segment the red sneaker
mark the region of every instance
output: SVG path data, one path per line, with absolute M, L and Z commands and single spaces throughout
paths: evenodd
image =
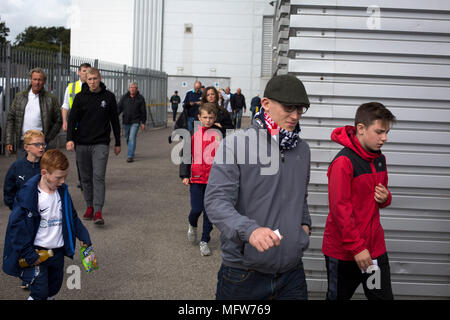
M 92 220 L 94 212 L 94 208 L 92 207 L 88 207 L 84 215 L 83 214 L 83 219 L 86 220 Z
M 97 211 L 94 216 L 94 224 L 101 225 L 105 224 L 104 223 L 104 221 L 102 217 L 102 213 L 101 211 Z

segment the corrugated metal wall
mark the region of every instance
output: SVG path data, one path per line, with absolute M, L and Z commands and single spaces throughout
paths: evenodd
M 163 28 L 164 6 L 164 0 L 134 0 L 134 24 L 133 28 L 134 32 L 133 37 L 133 66 L 139 68 L 147 68 L 157 70 L 162 70 L 162 40 Z
M 326 169 L 341 146 L 330 141 L 331 130 L 352 123 L 356 109 L 362 102 L 377 101 L 385 104 L 398 118 L 398 124 L 393 128 L 383 149 L 387 159 L 389 176 L 389 187 L 393 195 L 392 205 L 380 212 L 390 259 L 393 288 L 396 298 L 450 298 L 450 1 L 439 1 L 333 0 L 294 0 L 279 1 L 277 11 L 289 12 L 281 22 L 289 31 L 288 72 L 297 75 L 305 84 L 312 106 L 302 120 L 302 136 L 309 141 L 312 152 L 312 167 L 309 203 L 314 225 L 311 247 L 305 258 L 309 288 L 312 295 L 323 297 L 327 287 L 324 259 L 321 252 L 322 238 L 328 210 Z M 279 40 L 287 35 L 280 34 Z

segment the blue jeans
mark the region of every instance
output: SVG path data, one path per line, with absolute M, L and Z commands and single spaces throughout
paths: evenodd
M 126 139 L 127 145 L 127 158 L 134 158 L 135 151 L 136 147 L 136 139 L 139 128 L 139 123 L 135 123 L 131 124 L 123 124 L 124 135 Z
M 230 267 L 222 264 L 218 274 L 218 280 L 216 296 L 217 300 L 308 300 L 307 285 L 304 270 L 302 265 L 290 271 L 280 274 L 265 274 L 252 270 L 247 270 Z
M 204 205 L 204 197 L 206 189 L 207 184 L 200 184 L 192 183 L 190 186 L 190 193 L 191 209 L 188 220 L 190 225 L 197 228 L 199 218 L 202 212 L 204 213 L 203 218 L 203 228 L 201 241 L 208 242 L 210 241 L 210 236 L 212 229 L 213 231 L 213 226 L 208 217 L 205 210 Z
M 194 125 L 195 117 L 189 117 L 188 115 L 187 128 L 188 130 L 191 134 L 192 135 L 194 131 Z
M 240 109 L 236 109 L 236 112 L 233 112 L 233 122 L 235 126 L 236 129 L 240 129 L 241 127 L 241 119 L 243 114 L 243 110 L 241 107 Z

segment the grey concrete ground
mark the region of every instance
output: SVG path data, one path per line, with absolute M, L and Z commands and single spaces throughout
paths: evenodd
M 106 177 L 106 198 L 103 214 L 105 221 L 105 226 L 96 226 L 90 221 L 83 221 L 90 234 L 99 263 L 99 270 L 87 275 L 82 267 L 79 254 L 79 242 L 74 260 L 66 258 L 64 283 L 57 299 L 181 299 L 214 299 L 217 280 L 217 273 L 221 263 L 219 233 L 217 229 L 213 230 L 210 245 L 212 256 L 201 257 L 198 245 L 189 244 L 186 239 L 188 225 L 187 218 L 190 209 L 189 198 L 189 188 L 184 186 L 178 176 L 178 167 L 171 162 L 170 154 L 174 144 L 169 145 L 167 139 L 171 132 L 172 123 L 169 119 L 168 128 L 142 132 L 138 136 L 135 163 L 126 163 L 126 143 L 122 139 L 122 153 L 116 157 L 111 148 Z M 29 293 L 19 288 L 20 280 L 0 272 L 0 299 L 26 299 Z M 64 151 L 70 160 L 71 168 L 67 181 L 78 215 L 82 216 L 86 208 L 81 192 L 76 186 L 77 182 L 74 153 Z M 4 238 L 10 210 L 3 204 L 3 195 L 0 207 L 0 251 L 3 257 Z M 75 273 L 67 273 L 67 268 L 73 265 L 81 267 L 81 289 L 69 289 L 67 283 L 71 284 Z M 2 191 L 5 173 L 16 157 L 0 156 L 0 183 Z M 248 125 L 250 119 L 244 118 L 244 125 Z M 202 220 L 199 220 L 199 240 Z

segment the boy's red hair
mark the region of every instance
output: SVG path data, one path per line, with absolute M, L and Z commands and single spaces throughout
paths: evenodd
M 41 169 L 44 169 L 51 173 L 56 170 L 61 170 L 63 171 L 68 169 L 69 167 L 69 162 L 66 156 L 58 149 L 52 149 L 45 152 L 41 159 L 40 164 Z

